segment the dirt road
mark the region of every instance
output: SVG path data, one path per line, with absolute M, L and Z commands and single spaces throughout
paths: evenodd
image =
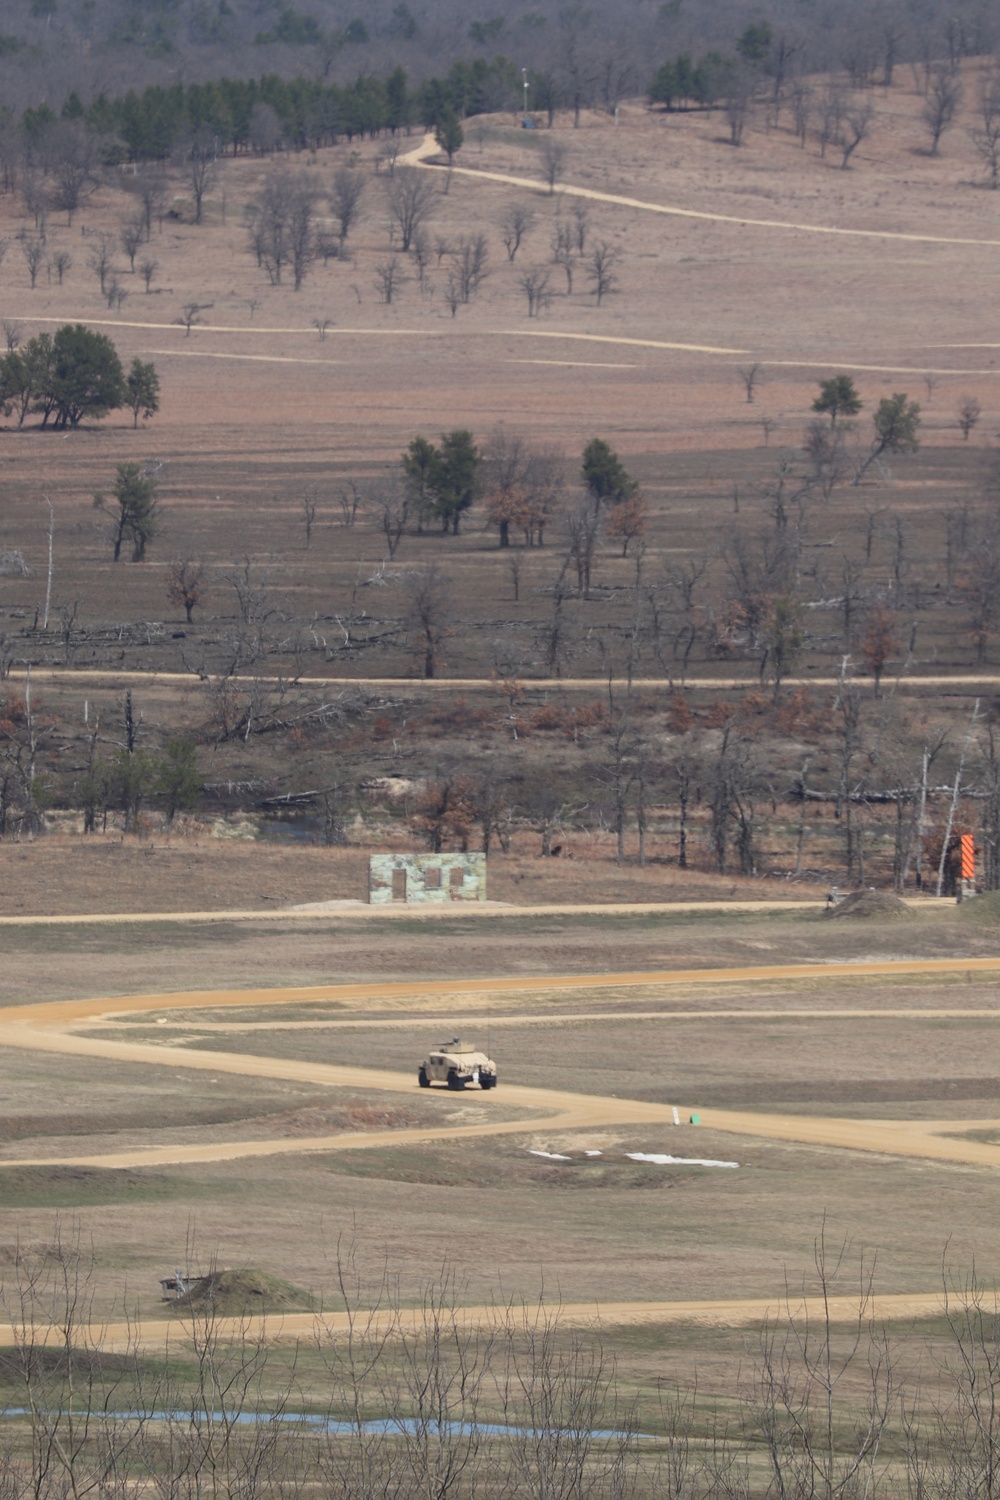
M 855 964 L 804 964 L 593 975 L 329 986 L 267 990 L 205 991 L 7 1006 L 0 1011 L 0 1045 L 72 1055 L 106 1058 L 132 1064 L 280 1079 L 317 1086 L 413 1093 L 413 1076 L 316 1062 L 119 1041 L 108 1035 L 80 1036 L 71 1029 L 125 1014 L 140 1015 L 160 1010 L 269 1006 L 326 999 L 362 1001 L 369 1007 L 378 1001 L 406 1000 L 414 1010 L 435 1008 L 444 993 L 460 996 L 583 990 L 613 987 L 748 983 L 834 977 L 1000 971 L 1000 958 L 868 961 Z M 549 1134 L 626 1125 L 669 1127 L 698 1107 L 697 1100 L 669 1105 L 508 1085 L 503 1090 L 504 1104 L 524 1111 L 523 1118 L 457 1127 L 443 1117 L 440 1124 L 405 1130 L 339 1133 L 306 1138 L 168 1145 L 70 1157 L 18 1159 L 16 1165 L 133 1168 L 301 1153 L 367 1149 L 391 1142 L 396 1146 L 432 1140 L 543 1132 Z M 965 1138 L 969 1132 L 1000 1132 L 1000 1119 L 944 1121 L 870 1120 L 785 1116 L 700 1108 L 702 1126 L 739 1136 L 1000 1168 L 1000 1144 Z
M 499 1016 L 489 1015 L 489 1025 L 494 1029 L 626 1021 L 645 1021 L 667 1024 L 677 1022 L 734 1020 L 738 1021 L 813 1020 L 901 1019 L 906 1020 L 949 1019 L 1000 1020 L 1000 1006 L 957 1008 L 849 1008 L 694 1010 L 651 1011 L 628 1010 L 537 1013 Z M 187 1021 L 185 1031 L 209 1034 L 256 1034 L 274 1031 L 323 1030 L 412 1030 L 415 1021 L 410 1014 L 389 1018 L 292 1020 L 249 1022 Z M 428 1030 L 454 1028 L 461 1034 L 484 1020 L 481 1012 L 475 1015 L 438 1017 L 421 1015 L 420 1026 Z M 135 1025 L 127 1018 L 109 1018 L 92 1024 L 110 1029 Z
M 817 225 L 791 221 L 759 219 L 655 203 L 598 190 L 571 185 L 560 181 L 555 189 L 561 197 L 575 197 L 604 202 L 661 215 L 788 232 L 922 243 L 1000 248 L 1000 241 L 911 233 L 878 229 L 864 229 Z M 549 185 L 541 180 L 453 165 L 449 170 L 452 174 L 493 181 L 549 195 Z M 431 166 L 428 158 L 441 154 L 433 133 L 428 133 L 419 145 L 399 157 L 398 164 L 445 170 L 439 165 Z
M 529 1304 L 525 1320 L 552 1318 L 565 1327 L 602 1328 L 680 1324 L 732 1328 L 807 1317 L 816 1323 L 827 1310 L 818 1298 L 793 1296 L 789 1298 L 706 1299 L 687 1301 Z M 311 1313 L 288 1313 L 270 1318 L 221 1318 L 213 1320 L 212 1333 L 221 1341 L 314 1342 L 344 1334 L 348 1328 L 347 1315 L 339 1312 Z M 111 1352 L 153 1351 L 170 1347 L 176 1350 L 192 1341 L 191 1323 L 179 1317 L 138 1322 L 105 1322 L 76 1330 L 77 1343 Z M 873 1299 L 873 1314 L 880 1320 L 914 1320 L 939 1316 L 944 1305 L 941 1292 L 879 1295 Z M 403 1309 L 381 1316 L 364 1314 L 365 1327 L 375 1333 L 418 1329 L 423 1326 L 421 1309 Z M 497 1326 L 497 1306 L 471 1306 L 458 1309 L 455 1322 L 465 1328 Z M 851 1322 L 857 1318 L 858 1298 L 834 1296 L 826 1304 L 833 1322 Z M 32 1342 L 57 1344 L 65 1337 L 64 1329 L 31 1327 Z M 16 1325 L 0 1324 L 0 1347 L 9 1347 L 24 1340 L 26 1331 Z
M 0 926 L 63 926 L 84 924 L 177 923 L 209 923 L 221 921 L 263 921 L 343 918 L 351 921 L 383 918 L 428 921 L 468 918 L 533 918 L 563 915 L 648 916 L 693 912 L 756 913 L 818 909 L 815 900 L 767 901 L 552 904 L 525 906 L 495 902 L 446 903 L 439 906 L 375 905 L 351 899 L 264 909 L 222 909 L 213 911 L 5 916 L 0 917 Z M 946 905 L 922 898 L 911 903 L 941 910 Z
M 296 685 L 342 691 L 368 689 L 399 694 L 495 691 L 496 683 L 485 678 L 359 677 L 352 678 L 304 676 L 296 678 Z M 200 680 L 192 673 L 167 671 L 43 668 L 32 668 L 32 681 L 42 680 L 61 687 L 92 683 L 116 691 L 122 683 L 139 682 L 150 685 L 173 682 L 195 687 Z M 688 677 L 684 679 L 634 677 L 631 684 L 633 691 L 670 692 L 677 690 L 744 691 L 759 686 L 756 672 L 742 677 Z M 911 673 L 892 680 L 897 691 L 916 691 L 926 688 L 982 689 L 1000 684 L 1000 674 L 987 670 L 980 673 Z M 586 692 L 607 691 L 607 678 L 526 678 L 522 684 L 526 692 Z M 838 677 L 816 675 L 807 678 L 785 677 L 782 684 L 789 690 L 814 688 L 837 689 L 842 680 Z M 8 675 L 11 681 L 23 680 L 24 669 L 14 667 Z M 253 680 L 266 683 L 284 681 L 280 677 L 261 675 Z M 624 690 L 628 685 L 624 679 L 612 679 L 613 690 Z M 883 688 L 887 688 L 889 679 L 883 679 Z
M 399 984 L 326 986 L 264 991 L 208 991 L 43 1003 L 0 1009 L 0 1045 L 114 1059 L 141 1065 L 287 1079 L 322 1086 L 414 1092 L 413 1076 L 304 1061 L 176 1048 L 72 1033 L 73 1026 L 104 1024 L 109 1031 L 118 1017 L 207 1008 L 264 1007 L 328 998 L 362 1001 L 368 1009 L 405 1000 L 410 1011 L 432 1012 L 445 993 L 464 997 L 632 986 L 750 983 L 767 979 L 787 982 L 818 977 L 1000 971 L 1000 958 L 764 966 L 726 969 Z M 321 1137 L 155 1147 L 73 1157 L 23 1159 L 1 1165 L 130 1168 L 312 1152 L 362 1150 L 381 1146 L 506 1134 L 535 1137 L 627 1125 L 674 1129 L 674 1106 L 505 1085 L 504 1104 L 524 1111 L 522 1118 L 457 1127 L 444 1117 L 455 1096 L 441 1093 L 442 1122 L 417 1129 L 332 1134 Z M 800 1117 L 702 1109 L 701 1126 L 738 1137 L 785 1141 L 822 1149 L 835 1148 L 994 1168 L 1000 1167 L 1000 1145 L 964 1138 L 968 1132 L 1000 1132 L 1000 1120 L 908 1121 Z M 736 1327 L 797 1315 L 820 1316 L 819 1303 L 795 1298 L 789 1306 L 780 1298 L 561 1304 L 541 1310 L 569 1326 L 649 1326 L 671 1324 Z M 781 1011 L 769 1006 L 760 1010 L 629 1012 L 665 1024 L 686 1017 L 718 1022 L 731 1018 L 909 1016 L 1000 1019 L 1000 1008 L 966 1007 Z M 301 1313 L 271 1319 L 225 1320 L 215 1330 L 223 1337 L 294 1341 L 343 1333 L 345 1315 Z M 143 1323 L 106 1323 L 85 1330 L 91 1344 L 110 1350 L 180 1348 L 190 1342 L 193 1330 L 180 1319 Z M 939 1316 L 942 1296 L 937 1292 L 879 1296 L 875 1315 L 900 1321 Z M 854 1298 L 833 1298 L 829 1308 L 834 1321 L 851 1321 L 858 1311 Z M 495 1307 L 468 1307 L 457 1315 L 466 1326 L 493 1322 Z M 537 1024 L 567 1017 L 534 1013 L 505 1019 L 512 1024 Z M 399 1017 L 336 1020 L 341 1025 L 399 1025 Z M 0 1325 L 0 1346 L 18 1342 L 19 1329 Z M 31 1336 L 58 1341 L 60 1330 L 34 1330 Z M 405 1311 L 393 1315 L 406 1327 L 421 1314 Z M 238 1029 L 240 1023 L 202 1022 L 201 1027 Z

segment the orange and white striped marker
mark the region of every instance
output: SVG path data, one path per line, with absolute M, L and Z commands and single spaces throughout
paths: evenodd
M 975 860 L 974 837 L 970 834 L 962 834 L 961 839 L 961 877 L 963 881 L 974 882 L 976 873 L 975 868 Z

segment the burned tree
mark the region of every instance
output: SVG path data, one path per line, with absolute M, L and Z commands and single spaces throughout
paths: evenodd
M 426 679 L 434 678 L 441 664 L 441 652 L 444 643 L 452 633 L 450 623 L 450 580 L 434 562 L 405 576 L 403 585 L 407 601 L 406 618 L 407 627 L 417 636 L 417 650 L 423 659 L 422 675 Z
M 187 624 L 192 623 L 193 608 L 200 607 L 204 604 L 207 591 L 207 585 L 205 564 L 189 556 L 174 560 L 169 566 L 167 576 L 167 597 L 170 603 L 184 607 Z

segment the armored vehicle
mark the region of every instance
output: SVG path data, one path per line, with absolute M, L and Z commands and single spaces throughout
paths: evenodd
M 484 1053 L 456 1037 L 431 1051 L 418 1070 L 418 1081 L 421 1088 L 428 1088 L 433 1083 L 444 1083 L 449 1089 L 461 1090 L 469 1083 L 477 1084 L 484 1090 L 494 1088 L 497 1083 L 497 1071 L 495 1063 Z

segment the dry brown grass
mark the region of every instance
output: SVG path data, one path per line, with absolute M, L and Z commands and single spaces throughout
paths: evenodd
M 6 435 L 14 488 L 4 540 L 41 566 L 44 488 L 58 506 L 56 599 L 81 601 L 80 621 L 166 620 L 168 637 L 81 650 L 76 664 L 180 664 L 170 631 L 181 626 L 161 592 L 168 555 L 191 548 L 217 566 L 249 552 L 270 561 L 276 586 L 301 618 L 321 617 L 320 633 L 336 644 L 335 614 L 383 555 L 384 541 L 370 519 L 349 530 L 336 523 L 339 480 L 393 462 L 412 433 L 468 424 L 481 437 L 498 419 L 575 454 L 596 431 L 615 443 L 650 495 L 652 558 L 715 545 L 732 512 L 732 484 L 747 488 L 797 447 L 818 377 L 840 367 L 857 371 L 868 414 L 880 395 L 901 386 L 924 401 L 926 450 L 920 461 L 895 463 L 893 484 L 839 495 L 818 528 L 846 536 L 864 502 L 893 503 L 913 527 L 913 555 L 940 553 L 935 513 L 977 485 L 998 375 L 982 339 L 980 298 L 955 298 L 955 286 L 976 286 L 991 253 L 988 247 L 845 238 L 649 214 L 611 204 L 591 204 L 590 240 L 607 239 L 622 250 L 621 291 L 600 308 L 579 288 L 537 324 L 526 320 L 516 282 L 523 264 L 548 260 L 551 225 L 567 204 L 536 194 L 537 223 L 515 266 L 508 265 L 495 228 L 506 202 L 532 193 L 457 175 L 434 220 L 433 234 L 450 244 L 480 226 L 492 241 L 492 273 L 479 300 L 451 319 L 441 299 L 445 265 L 432 271 L 435 294 L 422 299 L 412 283 L 392 307 L 377 305 L 370 281 L 386 242 L 377 181 L 349 263 L 318 266 L 299 294 L 263 283 L 246 248 L 239 215 L 270 164 L 227 160 L 204 229 L 171 223 L 153 238 L 160 291 L 148 297 L 136 286 L 121 316 L 107 313 L 86 262 L 89 232 L 113 229 L 127 199 L 111 189 L 97 196 L 72 232 L 52 225 L 52 245 L 71 247 L 75 263 L 64 284 L 26 291 L 18 256 L 5 261 L 3 311 L 32 330 L 72 316 L 110 327 L 124 354 L 155 358 L 164 380 L 164 411 L 141 435 L 117 417 L 90 432 Z M 920 155 L 919 98 L 903 77 L 878 103 L 878 126 L 847 174 L 799 147 L 787 130 L 752 130 L 739 152 L 720 144 L 715 116 L 660 116 L 632 106 L 617 129 L 595 115 L 580 132 L 565 130 L 569 181 L 699 210 L 801 223 L 993 240 L 993 195 L 974 186 L 975 159 L 962 119 L 935 161 Z M 406 539 L 400 565 L 446 557 L 461 618 L 474 617 L 477 629 L 456 631 L 446 655 L 454 676 L 485 669 L 492 637 L 508 622 L 531 623 L 554 563 L 546 552 L 529 557 L 519 605 L 514 603 L 502 556 L 473 523 L 464 540 Z M 112 566 L 89 500 L 120 459 L 163 459 L 164 532 L 147 567 Z M 538 144 L 506 120 L 487 121 L 483 147 L 465 147 L 465 164 L 531 174 Z M 954 407 L 969 386 L 983 400 L 984 418 L 971 443 L 955 445 Z M 562 340 L 561 335 L 718 345 L 735 352 L 721 355 Z M 347 672 L 413 672 L 415 657 L 395 647 L 346 664 Z M 751 356 L 763 361 L 766 377 L 752 408 L 744 401 L 736 369 Z M 314 547 L 305 552 L 298 503 L 306 487 L 321 501 Z M 8 580 L 5 596 L 30 616 L 40 592 L 37 580 Z M 598 571 L 603 585 L 624 585 L 633 570 L 606 547 Z M 212 306 L 189 339 L 172 321 L 192 297 Z M 322 185 L 347 147 L 296 163 Z M 0 228 L 13 235 L 22 224 L 17 205 L 0 203 Z M 221 586 L 205 606 L 212 617 L 231 612 Z M 771 452 L 762 451 L 761 415 L 775 421 Z M 928 367 L 942 372 L 930 403 L 921 378 Z M 321 344 L 311 324 L 330 314 L 336 324 Z M 588 609 L 587 620 L 608 623 L 616 613 L 605 605 Z M 973 109 L 976 70 L 969 66 L 967 113 Z M 968 658 L 946 620 L 953 655 Z M 198 655 L 197 619 L 186 653 Z M 251 320 L 247 297 L 261 299 Z M 309 660 L 325 671 L 322 650 Z
M 450 320 L 439 295 L 377 307 L 369 283 L 385 239 L 376 215 L 358 236 L 356 264 L 319 269 L 301 294 L 258 287 L 237 217 L 263 167 L 226 164 L 226 220 L 216 199 L 205 232 L 173 225 L 155 241 L 162 292 L 132 295 L 120 319 L 101 309 L 77 231 L 67 285 L 26 291 L 16 255 L 5 260 L 3 310 L 35 332 L 43 318 L 109 318 L 123 354 L 154 358 L 164 378 L 164 413 L 138 437 L 117 420 L 64 438 L 33 432 L 2 437 L 12 479 L 2 543 L 23 549 L 36 575 L 3 584 L 9 623 L 26 629 L 40 595 L 45 487 L 57 506 L 56 600 L 80 600 L 84 623 L 160 620 L 167 633 L 92 648 L 102 667 L 170 665 L 232 627 L 233 608 L 221 583 L 185 641 L 162 596 L 164 560 L 191 547 L 216 569 L 247 550 L 270 562 L 277 591 L 335 641 L 334 617 L 383 554 L 374 526 L 336 524 L 338 481 L 393 461 L 412 433 L 468 424 L 481 436 L 498 418 L 574 453 L 597 431 L 616 445 L 651 497 L 650 568 L 715 543 L 733 525 L 732 483 L 759 480 L 796 447 L 818 377 L 842 368 L 856 371 L 867 408 L 894 387 L 925 401 L 925 450 L 876 486 L 840 494 L 814 516 L 814 540 L 856 543 L 864 506 L 893 506 L 908 524 L 916 570 L 934 588 L 944 503 L 978 495 L 998 393 L 992 351 L 937 348 L 982 342 L 981 279 L 995 252 L 985 247 L 826 237 L 594 206 L 591 235 L 622 244 L 622 292 L 599 311 L 585 295 L 560 300 L 537 330 L 527 328 L 513 271 L 498 262 L 479 303 Z M 336 1236 L 357 1233 L 369 1264 L 405 1265 L 414 1280 L 454 1260 L 475 1296 L 557 1285 L 567 1299 L 771 1293 L 807 1262 L 820 1219 L 885 1250 L 881 1282 L 890 1290 L 934 1288 L 946 1229 L 956 1262 L 988 1261 L 1000 1223 L 986 1172 L 760 1143 L 750 1148 L 696 1129 L 594 1142 L 611 1148 L 670 1149 L 742 1160 L 735 1174 L 608 1177 L 592 1192 L 524 1155 L 524 1140 L 222 1165 L 175 1174 L 191 1187 L 165 1203 L 79 1204 L 80 1226 L 96 1245 L 102 1306 L 120 1296 L 124 1272 L 149 1308 L 192 1223 L 199 1243 L 226 1263 L 272 1267 L 312 1292 L 328 1285 Z M 12 998 L 433 975 L 523 974 L 860 956 L 855 924 L 750 920 L 481 922 L 470 916 L 435 925 L 322 923 L 58 932 L 3 928 L 3 991 Z M 511 1076 L 604 1091 L 655 1091 L 803 1110 L 941 1115 L 995 1109 L 995 1025 L 767 1020 L 538 1027 L 492 1044 Z M 992 195 L 970 185 L 971 147 L 956 127 L 937 162 L 917 155 L 919 102 L 903 78 L 879 105 L 880 127 L 845 175 L 777 132 L 753 132 L 739 153 L 719 145 L 712 118 L 656 118 L 628 110 L 618 131 L 595 120 L 568 138 L 572 179 L 684 206 L 769 218 L 994 239 Z M 266 905 L 358 895 L 364 853 L 178 840 L 149 846 L 54 843 L 0 851 L 6 912 Z M 19 1055 L 4 1065 L 12 1132 L 122 1134 L 230 1129 L 242 1104 L 230 1083 L 150 1069 Z M 457 628 L 446 653 L 451 674 L 487 669 L 494 640 L 546 619 L 553 552 L 530 555 L 519 605 L 492 538 L 471 525 L 455 544 L 432 535 L 403 542 L 400 567 L 443 557 L 453 578 Z M 365 707 L 371 719 L 308 747 L 236 745 L 212 753 L 218 779 L 320 767 L 337 755 L 391 767 L 401 721 L 421 719 L 410 764 L 431 767 L 470 735 L 427 714 L 414 694 Z M 606 841 L 566 862 L 536 860 L 534 835 L 491 875 L 494 896 L 526 900 L 681 891 L 675 873 L 614 869 Z M 165 531 L 148 566 L 112 568 L 89 501 L 120 460 L 164 458 Z M 992 953 L 992 925 L 929 920 L 863 927 L 864 954 Z M 208 722 L 207 690 L 193 679 L 179 687 L 149 683 L 136 693 L 151 738 Z M 529 331 L 721 345 L 765 360 L 766 379 L 754 408 L 746 407 L 735 370 L 748 356 L 526 337 Z M 438 216 L 443 235 L 494 222 L 512 192 L 457 176 Z M 46 686 L 41 695 L 78 734 L 84 697 L 114 725 L 122 709 L 119 680 Z M 922 611 L 917 659 L 967 664 L 970 652 L 954 610 Z M 318 672 L 413 672 L 413 651 L 403 643 L 344 664 L 312 644 L 303 660 Z M 273 1111 L 308 1124 L 325 1105 L 294 1090 L 254 1084 L 251 1130 Z M 502 124 L 464 160 L 523 171 L 532 146 L 520 132 Z M 0 1196 L 0 1236 L 51 1240 L 53 1209 L 5 1207 Z M 917 1002 L 992 1003 L 984 986 L 935 983 L 905 991 Z M 952 408 L 968 388 L 982 398 L 985 418 L 970 444 L 956 447 Z M 572 610 L 579 632 L 624 621 L 622 593 Z M 944 702 L 915 699 L 907 728 L 925 730 L 966 708 L 964 693 Z M 882 1001 L 888 992 L 834 982 L 806 992 L 818 1005 Z M 411 1032 L 379 1033 L 379 1056 L 410 1060 L 426 1040 L 420 1012 Z M 537 775 L 563 763 L 539 731 L 510 753 Z M 212 324 L 186 338 L 171 321 L 188 297 L 214 302 Z M 314 546 L 306 553 L 296 507 L 307 484 L 323 507 Z M 525 262 L 544 257 L 558 203 L 542 200 Z M 112 225 L 120 204 L 109 192 L 84 216 L 88 228 Z M 599 580 L 623 588 L 633 569 L 606 552 Z M 339 1052 L 371 1057 L 371 1036 L 338 1032 Z M 699 878 L 696 893 L 761 889 Z M 827 595 L 826 548 L 817 548 L 816 597 Z M 878 540 L 872 576 L 886 574 L 889 531 Z M 270 1033 L 267 1047 L 334 1047 Z M 310 320 L 329 313 L 338 325 L 321 345 Z M 803 707 L 821 727 L 830 702 L 819 693 Z M 580 648 L 579 670 L 603 674 L 606 662 Z M 836 634 L 833 613 L 816 611 L 816 636 Z M 921 381 L 926 368 L 943 371 L 929 405 Z M 326 152 L 304 169 L 327 174 L 340 155 Z M 15 207 L 3 204 L 0 229 L 17 232 Z M 765 452 L 759 415 L 778 423 Z M 812 820 L 833 845 L 829 810 Z M 805 664 L 828 663 L 829 643 Z M 262 296 L 252 323 L 246 297 Z

